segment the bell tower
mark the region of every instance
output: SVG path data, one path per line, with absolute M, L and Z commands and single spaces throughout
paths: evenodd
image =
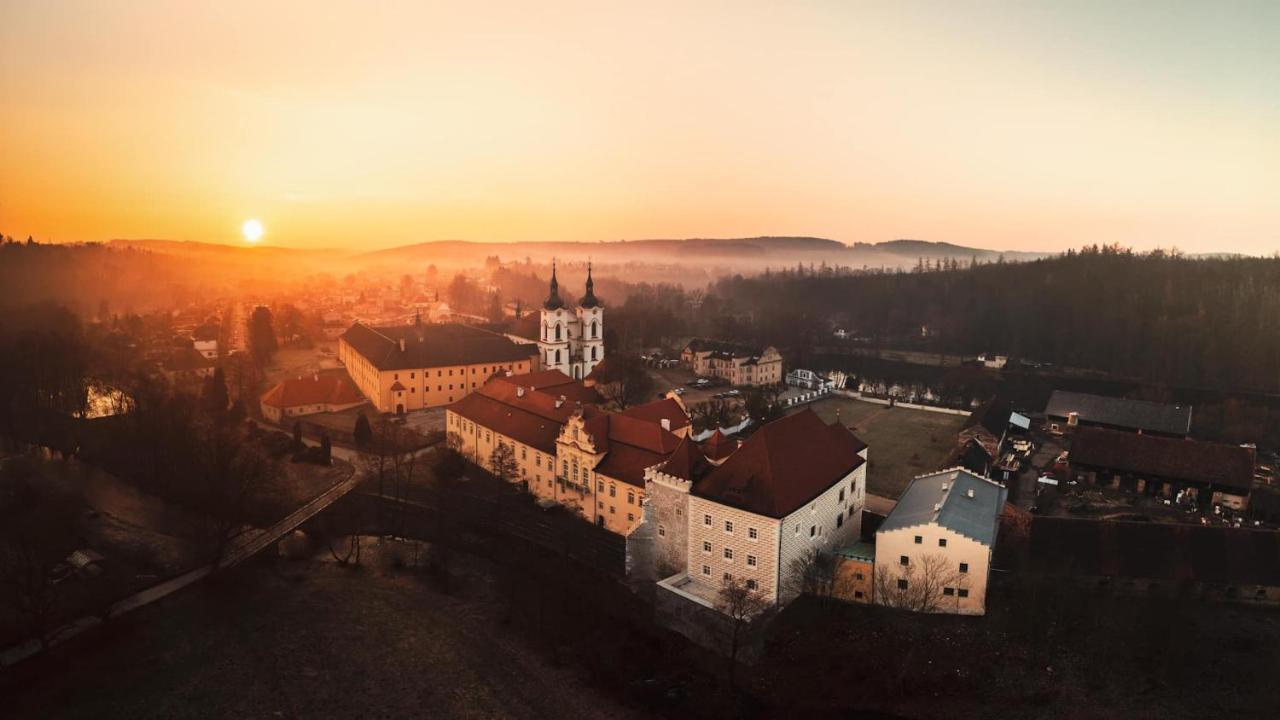
M 581 346 L 581 377 L 586 377 L 604 358 L 603 331 L 603 307 L 595 295 L 591 264 L 588 262 L 588 272 L 584 295 L 579 302 L 576 312 L 580 330 L 579 334 Z
M 557 369 L 572 377 L 571 362 L 570 325 L 574 318 L 566 309 L 559 292 L 555 261 L 553 259 L 548 298 L 544 301 L 540 314 L 539 348 L 542 366 L 546 369 Z

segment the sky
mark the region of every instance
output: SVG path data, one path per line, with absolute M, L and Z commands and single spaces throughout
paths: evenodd
M 849 243 L 914 238 L 996 249 L 1059 250 L 1091 243 L 1269 254 L 1280 251 L 1280 2 L 774 2 L 293 2 L 225 0 L 216 3 L 35 0 L 0 1 L 0 233 L 60 242 L 146 237 L 240 244 L 243 222 L 259 218 L 272 245 L 371 248 L 434 240 L 517 241 L 814 235 Z

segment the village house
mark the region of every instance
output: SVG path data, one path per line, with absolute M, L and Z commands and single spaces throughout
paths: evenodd
M 960 467 L 916 477 L 875 533 L 875 571 L 872 602 L 918 611 L 972 615 L 984 615 L 991 560 L 1001 515 L 1007 496 L 1007 488 Z
M 1235 510 L 1245 510 L 1253 482 L 1256 459 L 1254 448 L 1130 433 L 1098 428 L 1082 428 L 1075 433 L 1068 456 L 1070 478 L 1089 485 L 1106 485 L 1116 489 L 1165 498 L 1181 498 L 1185 503 L 1198 505 L 1202 511 L 1219 504 Z
M 1051 429 L 1061 432 L 1080 426 L 1094 427 L 1179 438 L 1190 436 L 1193 408 L 1188 405 L 1176 405 L 1071 392 L 1058 390 L 1053 392 L 1044 412 Z
M 827 376 L 810 370 L 797 368 L 787 372 L 785 381 L 787 385 L 813 390 L 828 391 L 832 389 L 833 383 Z
M 170 382 L 176 384 L 185 384 L 204 379 L 213 375 L 216 364 L 214 360 L 204 356 L 192 346 L 188 345 L 174 350 L 161 364 L 163 373 Z
M 841 423 L 827 424 L 808 408 L 763 426 L 718 465 L 709 462 L 691 438 L 683 441 L 668 461 L 646 472 L 648 499 L 644 522 L 628 539 L 632 575 L 659 578 L 659 589 L 706 607 L 715 607 L 718 591 L 725 580 L 740 579 L 772 605 L 786 604 L 800 592 L 800 584 L 794 574 L 806 555 L 845 546 L 858 536 L 866 489 L 867 446 Z
M 260 396 L 260 411 L 266 420 L 278 424 L 290 418 L 328 412 L 338 412 L 365 404 L 365 399 L 350 383 L 347 379 L 339 375 L 328 374 L 286 379 L 276 385 Z
M 450 439 L 467 459 L 493 470 L 495 449 L 510 448 L 509 481 L 518 482 L 538 499 L 563 505 L 585 519 L 618 534 L 627 534 L 641 521 L 641 506 L 646 496 L 644 477 L 646 468 L 665 462 L 690 429 L 689 417 L 677 397 L 669 397 L 618 412 L 607 412 L 597 406 L 603 400 L 593 386 L 569 378 L 557 369 L 530 374 L 494 377 L 473 393 L 446 408 L 446 428 Z
M 1001 466 L 1003 449 L 1010 434 L 1022 433 L 1030 429 L 1030 418 L 1012 410 L 1009 404 L 997 398 L 993 398 L 977 408 L 966 420 L 957 435 L 957 446 L 954 455 L 955 463 L 981 476 L 992 477 L 998 472 L 1000 481 L 1008 481 L 1011 470 Z
M 713 340 L 694 338 L 686 345 L 681 354 L 681 361 L 693 371 L 695 375 L 722 379 L 732 385 L 745 386 L 759 386 L 779 384 L 783 381 L 782 358 L 777 349 L 771 346 L 761 349 Z
M 409 325 L 373 327 L 357 322 L 339 338 L 338 358 L 357 387 L 378 411 L 402 413 L 456 402 L 485 383 L 493 375 L 501 373 L 528 373 L 538 369 L 539 350 L 533 346 L 517 344 L 497 333 L 462 324 L 428 324 L 417 319 Z

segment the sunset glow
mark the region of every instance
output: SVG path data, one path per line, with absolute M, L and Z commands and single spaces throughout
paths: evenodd
M 0 142 L 0 229 L 49 241 L 161 238 L 228 243 L 227 218 L 246 205 L 273 217 L 272 243 L 290 246 L 384 246 L 437 239 L 598 241 L 631 238 L 806 234 L 848 242 L 916 238 L 991 248 L 1059 250 L 1092 242 L 1267 253 L 1280 249 L 1280 4 L 1056 3 L 651 3 L 607 10 L 594 3 L 510 4 L 498 8 L 428 3 L 261 3 L 239 0 L 223 3 L 6 3 L 0 14 L 0 93 L 5 109 Z
M 246 242 L 253 244 L 259 242 L 263 235 L 264 231 L 262 223 L 256 219 L 252 219 L 245 221 L 242 227 L 242 234 Z

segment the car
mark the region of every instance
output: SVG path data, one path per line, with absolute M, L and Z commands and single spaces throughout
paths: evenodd
M 683 395 L 685 391 L 684 388 L 681 388 L 677 387 L 672 390 L 672 392 L 678 396 Z
M 737 397 L 742 395 L 742 391 L 737 389 L 732 389 L 722 394 L 726 397 Z

